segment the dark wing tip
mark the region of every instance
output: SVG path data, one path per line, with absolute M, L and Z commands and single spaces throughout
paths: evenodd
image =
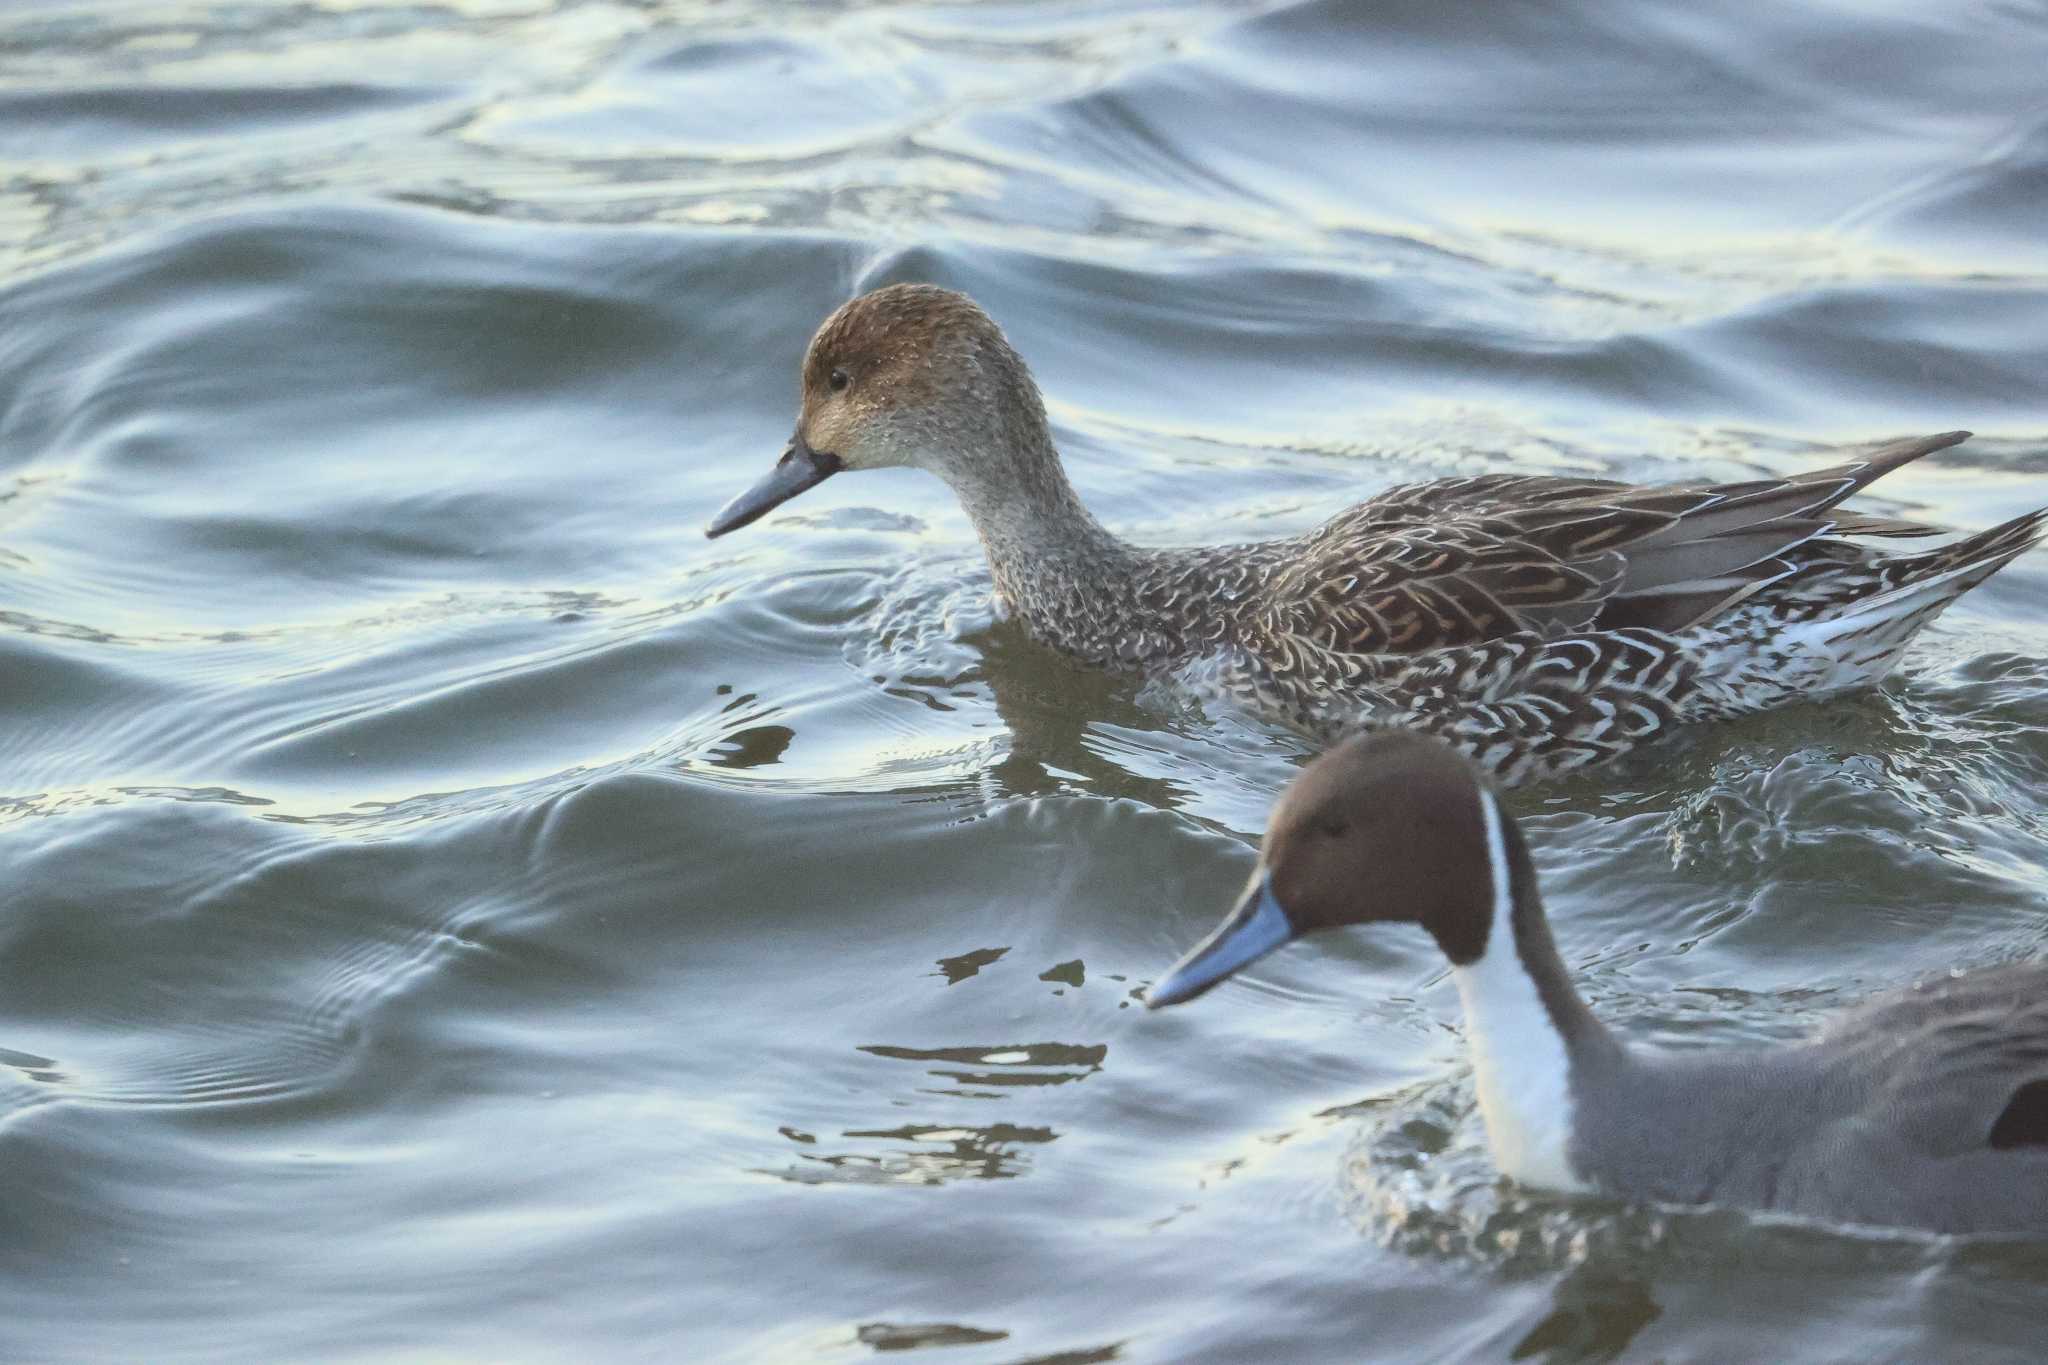
M 2026 1146 L 2048 1146 L 2048 1079 L 2033 1079 L 2018 1086 L 1993 1124 L 1988 1135 L 1988 1143 L 1992 1148 L 2005 1149 Z

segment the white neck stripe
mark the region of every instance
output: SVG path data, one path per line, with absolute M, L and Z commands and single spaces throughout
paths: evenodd
M 1566 1044 L 1519 952 L 1515 937 L 1513 878 L 1501 812 L 1491 792 L 1479 794 L 1493 893 L 1492 916 L 1484 948 L 1478 960 L 1452 970 L 1464 1005 L 1480 1106 L 1496 1161 L 1502 1171 L 1519 1182 L 1552 1189 L 1582 1190 L 1588 1187 L 1571 1169 L 1567 1151 L 1574 1118 Z
M 1512 866 L 1507 854 L 1502 820 L 1497 801 L 1490 792 L 1481 789 L 1479 796 L 1482 818 L 1486 837 L 1493 902 L 1490 929 L 1482 957 L 1500 951 L 1519 957 L 1514 939 L 1513 920 L 1513 885 Z

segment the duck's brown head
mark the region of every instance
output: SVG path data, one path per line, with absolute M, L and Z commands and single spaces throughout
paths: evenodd
M 716 514 L 706 531 L 712 537 L 737 529 L 841 470 L 913 466 L 929 469 L 953 483 L 978 476 L 970 467 L 1022 447 L 1049 449 L 1043 404 L 1027 369 L 993 321 L 967 295 L 930 285 L 898 284 L 876 290 L 845 303 L 825 320 L 810 342 L 801 371 L 799 416 L 790 444 L 770 473 Z
M 1496 869 L 1483 802 L 1493 800 L 1473 765 L 1436 739 L 1391 730 L 1353 738 L 1316 760 L 1291 785 L 1276 806 L 1250 883 L 1235 910 L 1147 992 L 1147 1004 L 1156 1008 L 1193 998 L 1296 936 L 1319 929 L 1384 921 L 1415 922 L 1428 930 L 1456 965 L 1474 962 L 1485 950 L 1494 907 Z M 1511 819 L 1495 808 L 1508 849 L 1522 848 Z

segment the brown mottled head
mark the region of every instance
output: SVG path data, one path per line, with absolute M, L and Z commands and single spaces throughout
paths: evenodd
M 1492 919 L 1496 868 L 1482 802 L 1493 799 L 1473 765 L 1438 740 L 1391 730 L 1354 737 L 1315 761 L 1292 783 L 1275 808 L 1253 877 L 1237 908 L 1208 938 L 1180 960 L 1146 995 L 1152 1007 L 1188 1000 L 1301 933 L 1345 925 L 1390 921 L 1419 923 L 1430 932 L 1454 963 L 1470 964 L 1483 954 Z M 1501 811 L 1501 834 L 1507 848 L 1522 849 L 1512 818 Z
M 953 483 L 986 475 L 975 470 L 1018 449 L 1050 450 L 1043 403 L 1026 367 L 993 321 L 966 295 L 926 284 L 889 285 L 849 301 L 826 319 L 810 342 L 801 371 L 799 416 L 790 445 L 770 474 L 720 512 L 706 532 L 713 537 L 737 528 L 842 469 L 914 466 L 929 469 Z

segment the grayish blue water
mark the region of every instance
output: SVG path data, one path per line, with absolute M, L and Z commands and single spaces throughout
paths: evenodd
M 943 487 L 909 472 L 841 478 L 733 539 L 706 543 L 702 522 L 781 450 L 808 332 L 849 291 L 909 277 L 970 289 L 1006 327 L 1045 385 L 1076 482 L 1106 523 L 1141 541 L 1189 543 L 1294 531 L 1394 481 L 1497 469 L 1732 478 L 1811 467 L 1866 439 L 1969 425 L 1979 438 L 1886 480 L 1878 506 L 1976 528 L 2048 500 L 2048 8 L 2036 3 L 798 5 L 637 0 L 63 0 L 0 14 L 0 1358 L 24 1361 L 526 1360 L 857 1361 L 914 1349 L 936 1362 L 2013 1358 L 2036 1353 L 2048 1304 L 2048 1252 L 1532 1199 L 1494 1183 L 1472 1112 L 1454 995 L 1420 936 L 1329 937 L 1289 950 L 1191 1008 L 1148 1019 L 1132 994 L 1214 919 L 1302 746 L 1287 736 L 1069 667 L 990 615 L 979 550 Z M 2040 954 L 2048 929 L 2048 557 L 2032 555 L 1945 616 L 1880 694 L 1730 726 L 1599 778 L 1520 794 L 1565 950 L 1597 1007 L 1632 1037 L 1684 1045 L 1794 1036 L 1831 1008 L 1935 970 Z

